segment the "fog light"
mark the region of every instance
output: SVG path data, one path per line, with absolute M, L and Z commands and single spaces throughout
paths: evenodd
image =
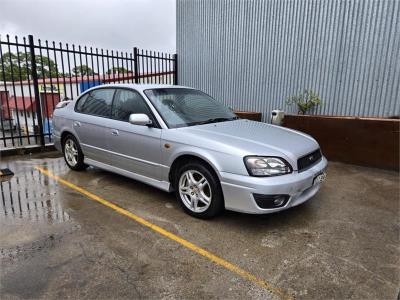
M 274 199 L 273 203 L 275 207 L 276 206 L 277 207 L 282 206 L 286 199 L 284 198 L 286 197 L 281 197 Z
M 272 209 L 282 207 L 286 205 L 290 197 L 289 195 L 279 194 L 272 195 L 258 194 L 253 194 L 254 200 L 255 198 L 256 203 L 260 208 L 267 209 Z

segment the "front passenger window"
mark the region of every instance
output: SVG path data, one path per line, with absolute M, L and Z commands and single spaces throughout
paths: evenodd
M 152 115 L 149 109 L 146 105 L 143 99 L 139 93 L 133 91 L 122 89 L 118 89 L 116 93 L 112 109 L 112 118 L 123 121 L 129 121 L 130 114 L 146 114 L 152 120 Z

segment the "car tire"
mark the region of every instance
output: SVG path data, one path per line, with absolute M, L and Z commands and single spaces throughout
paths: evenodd
M 224 210 L 224 202 L 223 195 L 219 180 L 212 170 L 200 162 L 194 162 L 186 163 L 179 167 L 174 180 L 175 195 L 185 212 L 192 216 L 203 219 L 208 219 L 216 216 Z
M 76 171 L 80 171 L 84 170 L 88 167 L 84 162 L 84 156 L 78 141 L 77 140 L 73 135 L 69 134 L 63 140 L 63 151 L 64 159 L 69 168 Z

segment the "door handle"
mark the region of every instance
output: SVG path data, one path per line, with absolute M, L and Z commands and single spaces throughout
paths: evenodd
M 114 129 L 111 131 L 112 136 L 113 135 L 118 136 L 119 134 L 118 130 Z
M 73 124 L 75 127 L 81 127 L 81 123 L 78 121 L 74 121 Z

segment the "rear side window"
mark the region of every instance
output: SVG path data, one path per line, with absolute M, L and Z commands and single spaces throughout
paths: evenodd
M 151 113 L 149 109 L 146 105 L 143 99 L 139 93 L 133 91 L 122 89 L 117 89 L 116 92 L 112 109 L 112 118 L 123 121 L 128 121 L 130 114 L 145 114 L 151 119 L 153 119 Z
M 80 98 L 79 99 L 76 105 L 75 109 L 77 112 L 81 112 L 83 106 L 85 102 L 89 95 L 90 94 L 86 94 Z
M 83 113 L 99 116 L 106 117 L 111 117 L 111 109 L 113 97 L 115 90 L 107 88 L 109 89 L 98 89 L 91 92 L 86 96 L 78 101 L 76 108 L 76 111 Z

